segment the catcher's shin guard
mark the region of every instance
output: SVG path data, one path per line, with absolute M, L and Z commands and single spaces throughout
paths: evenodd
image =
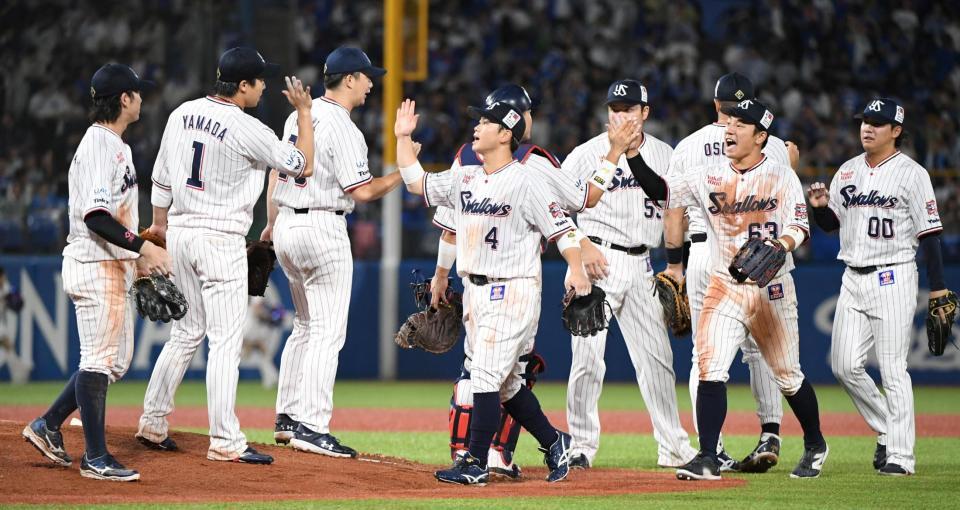
M 451 458 L 455 460 L 458 453 L 469 449 L 470 431 L 470 423 L 473 407 L 472 394 L 469 379 L 460 379 L 455 383 L 449 412 L 448 425 L 450 436 L 450 444 Z
M 500 424 L 491 444 L 491 447 L 499 451 L 505 451 L 509 452 L 511 458 L 516 449 L 519 438 L 521 427 L 519 423 L 517 422 L 501 407 Z

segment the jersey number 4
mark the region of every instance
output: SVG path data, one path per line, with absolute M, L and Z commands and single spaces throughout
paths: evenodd
M 200 190 L 204 190 L 204 184 L 202 180 L 202 172 L 203 158 L 205 150 L 204 144 L 197 141 L 194 141 L 192 145 L 193 154 L 192 159 L 192 165 L 191 176 L 187 178 L 186 183 L 188 187 Z
M 484 243 L 489 244 L 492 250 L 497 250 L 499 242 L 497 236 L 497 227 L 493 227 L 486 235 L 484 239 Z

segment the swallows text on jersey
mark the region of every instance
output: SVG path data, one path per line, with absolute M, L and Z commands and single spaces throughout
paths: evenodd
M 897 197 L 882 195 L 877 190 L 870 190 L 868 194 L 858 193 L 856 185 L 849 185 L 841 188 L 840 193 L 843 200 L 842 204 L 844 208 L 855 207 L 876 207 L 889 209 L 896 207 L 899 201 Z
M 462 214 L 501 217 L 505 217 L 509 215 L 512 209 L 511 205 L 503 203 L 494 202 L 487 198 L 480 200 L 473 200 L 473 191 L 460 191 L 460 197 Z
M 738 201 L 728 201 L 726 192 L 713 192 L 709 194 L 709 199 L 712 205 L 708 208 L 708 212 L 713 215 L 733 215 L 750 213 L 755 212 L 769 212 L 777 209 L 779 201 L 777 197 L 760 197 L 751 194 Z

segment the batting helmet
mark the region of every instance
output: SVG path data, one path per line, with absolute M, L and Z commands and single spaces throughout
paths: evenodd
M 485 102 L 488 106 L 496 102 L 502 102 L 508 104 L 517 110 L 521 113 L 532 110 L 532 101 L 526 90 L 521 86 L 514 84 L 509 84 L 497 88 L 486 97 Z

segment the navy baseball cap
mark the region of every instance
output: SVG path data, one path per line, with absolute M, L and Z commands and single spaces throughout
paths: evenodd
M 755 99 L 746 99 L 734 105 L 722 108 L 721 112 L 729 116 L 735 117 L 746 123 L 755 125 L 760 131 L 768 131 L 774 119 L 772 112 L 762 103 Z
M 387 73 L 385 69 L 373 66 L 369 57 L 360 48 L 342 46 L 336 49 L 328 55 L 324 68 L 324 75 L 343 74 L 361 72 L 371 78 L 382 76 Z
M 111 63 L 103 66 L 96 71 L 92 78 L 90 92 L 93 99 L 118 95 L 127 91 L 148 91 L 154 88 L 155 83 L 147 80 L 142 80 L 131 67 L 121 64 Z
M 222 82 L 235 83 L 246 80 L 250 81 L 257 78 L 272 77 L 279 75 L 279 65 L 272 63 L 268 63 L 255 49 L 243 47 L 235 47 L 224 52 L 220 57 L 217 70 L 217 79 Z
M 498 101 L 506 103 L 522 113 L 528 111 L 532 110 L 533 103 L 527 91 L 521 86 L 514 84 L 510 84 L 499 87 L 492 92 L 485 98 L 485 105 L 489 105 Z
M 905 110 L 895 99 L 883 97 L 872 100 L 868 103 L 861 114 L 855 115 L 856 119 L 865 121 L 869 120 L 883 124 L 903 125 Z
M 521 143 L 526 127 L 522 114 L 516 108 L 505 102 L 495 102 L 484 107 L 477 107 L 471 106 L 467 108 L 472 118 L 485 118 L 506 128 L 511 131 L 513 138 L 517 143 Z
M 621 103 L 634 105 L 639 104 L 646 105 L 648 101 L 647 89 L 639 81 L 631 79 L 621 79 L 612 83 L 608 89 L 606 104 Z
M 750 79 L 740 73 L 734 72 L 722 76 L 716 83 L 715 88 L 714 99 L 721 101 L 734 101 L 738 102 L 755 97 L 755 91 L 754 86 Z

